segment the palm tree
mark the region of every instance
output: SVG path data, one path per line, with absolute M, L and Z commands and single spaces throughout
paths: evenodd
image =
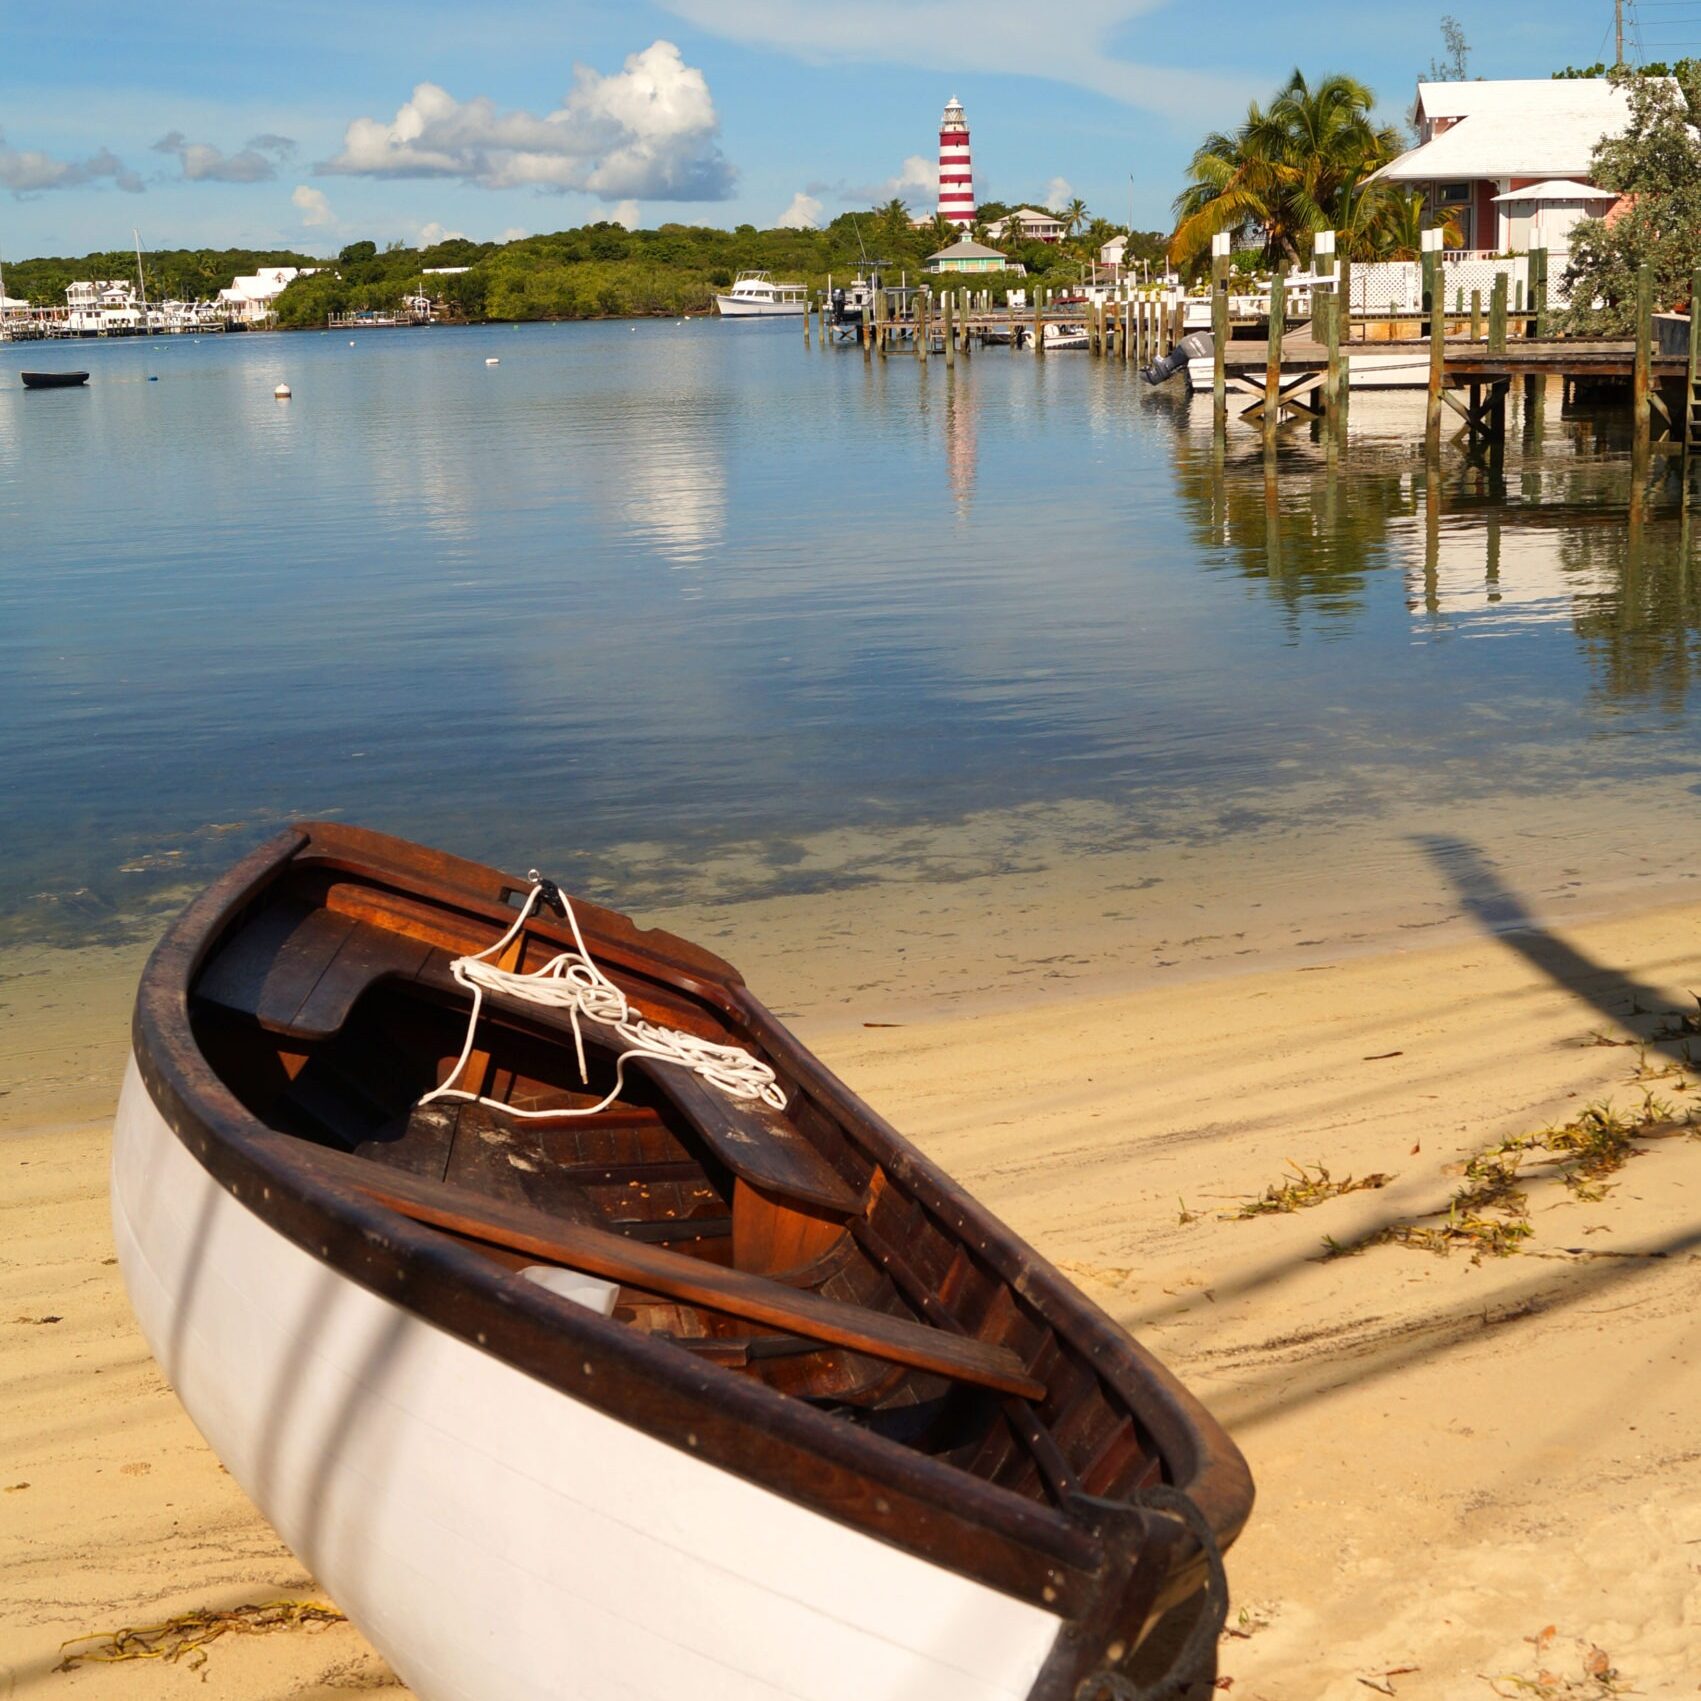
M 1364 84 L 1344 75 L 1325 76 L 1314 88 L 1297 68 L 1267 108 L 1252 102 L 1245 121 L 1233 133 L 1215 132 L 1205 138 L 1189 163 L 1189 183 L 1174 203 L 1177 221 L 1170 245 L 1172 262 L 1186 266 L 1205 252 L 1214 234 L 1249 229 L 1261 234 L 1266 258 L 1271 262 L 1298 260 L 1303 239 L 1318 230 L 1351 228 L 1360 198 L 1378 188 L 1368 180 L 1400 150 L 1395 129 L 1374 124 L 1369 116 L 1375 97 Z
M 1085 225 L 1089 216 L 1086 204 L 1082 198 L 1074 197 L 1068 201 L 1059 214 L 1069 234 L 1073 235 Z
M 1424 227 L 1433 224 L 1442 230 L 1445 247 L 1459 247 L 1463 240 L 1457 209 L 1438 209 L 1431 215 L 1422 192 L 1380 182 L 1368 186 L 1354 201 L 1349 222 L 1339 230 L 1339 248 L 1351 257 L 1360 260 L 1411 260 L 1420 257 Z

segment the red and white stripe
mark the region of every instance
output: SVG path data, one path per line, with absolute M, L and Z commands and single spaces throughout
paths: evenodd
M 944 109 L 940 130 L 938 216 L 965 227 L 974 221 L 976 206 L 973 190 L 969 132 L 961 104 L 953 96 Z

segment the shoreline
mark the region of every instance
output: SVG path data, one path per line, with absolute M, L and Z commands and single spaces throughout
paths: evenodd
M 1511 935 L 1490 933 L 1283 966 L 1141 985 L 1020 997 L 883 1028 L 828 1009 L 797 1023 L 826 1063 L 1148 1344 L 1226 1421 L 1250 1456 L 1261 1498 L 1229 1568 L 1235 1608 L 1221 1670 L 1256 1701 L 1347 1701 L 1371 1678 L 1405 1697 L 1439 1701 L 1556 1676 L 1555 1694 L 1606 1696 L 1589 1663 L 1648 1697 L 1693 1693 L 1687 1631 L 1701 1604 L 1690 1548 L 1701 1536 L 1701 1468 L 1687 1419 L 1701 1385 L 1687 1341 L 1693 1264 L 1701 1255 L 1701 1139 L 1651 1139 L 1596 1199 L 1577 1198 L 1542 1164 L 1526 1174 L 1532 1235 L 1514 1256 L 1477 1261 L 1390 1244 L 1323 1261 L 1323 1236 L 1350 1243 L 1401 1221 L 1436 1221 L 1471 1155 L 1605 1098 L 1630 1108 L 1649 1090 L 1683 1105 L 1689 1077 L 1646 1081 L 1654 1069 L 1682 1068 L 1677 1043 L 1619 1044 L 1658 1019 L 1630 1011 L 1693 1009 L 1686 987 L 1701 984 L 1701 900 Z M 1 1350 L 14 1399 L 0 1424 L 16 1493 L 0 1502 L 0 1694 L 22 1694 L 51 1668 L 60 1639 L 190 1608 L 301 1593 L 307 1580 L 196 1437 L 135 1334 L 110 1258 L 105 1212 L 105 1142 L 94 1053 L 28 1051 L 9 1044 L 10 1079 L 32 1060 L 97 1113 L 17 1131 L 17 1104 L 0 1099 L 6 1191 Z M 226 1694 L 330 1698 L 351 1688 L 399 1688 L 352 1628 L 341 1626 L 214 1643 L 207 1668 Z M 1391 1180 L 1293 1213 L 1235 1216 L 1292 1163 Z M 52 1680 L 80 1694 L 153 1697 L 184 1681 L 177 1668 L 88 1666 Z M 61 976 L 61 1023 L 81 1011 L 106 1024 L 129 994 L 89 1013 Z

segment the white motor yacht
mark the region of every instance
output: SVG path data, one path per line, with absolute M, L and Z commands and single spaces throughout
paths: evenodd
M 717 308 L 723 317 L 801 316 L 807 312 L 807 291 L 802 283 L 774 282 L 765 271 L 739 273 L 729 293 L 716 295 Z

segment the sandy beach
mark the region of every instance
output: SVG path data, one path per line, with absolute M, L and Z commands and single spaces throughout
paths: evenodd
M 1685 1022 L 1701 984 L 1701 906 L 1686 904 L 1508 935 L 1461 928 L 1422 949 L 1324 950 L 1253 970 L 1036 997 L 1033 980 L 978 1009 L 918 1007 L 879 984 L 852 1010 L 798 996 L 801 1032 L 842 1075 L 1170 1363 L 1227 1423 L 1249 1456 L 1260 1493 L 1252 1524 L 1229 1560 L 1235 1607 L 1221 1654 L 1222 1688 L 1237 1701 L 1363 1701 L 1363 1697 L 1694 1695 L 1701 1677 L 1701 1457 L 1692 1420 L 1701 1392 L 1690 1320 L 1701 1253 L 1701 1143 L 1673 1125 L 1692 1101 Z M 220 1639 L 199 1671 L 152 1661 L 57 1670 L 62 1640 L 203 1608 L 321 1595 L 201 1443 L 138 1339 L 113 1265 L 105 1205 L 106 1131 L 139 951 L 14 959 L 0 990 L 7 1018 L 0 1118 L 0 1376 L 0 1697 L 180 1695 L 324 1697 L 399 1686 L 349 1625 Z M 1442 1225 L 1473 1157 L 1605 1103 L 1654 1123 L 1622 1168 L 1571 1188 L 1546 1148 L 1520 1154 L 1515 1184 L 1528 1230 L 1505 1258 L 1401 1242 Z M 1387 1181 L 1297 1209 L 1242 1216 L 1240 1207 L 1321 1164 L 1334 1182 L 1377 1174 Z

